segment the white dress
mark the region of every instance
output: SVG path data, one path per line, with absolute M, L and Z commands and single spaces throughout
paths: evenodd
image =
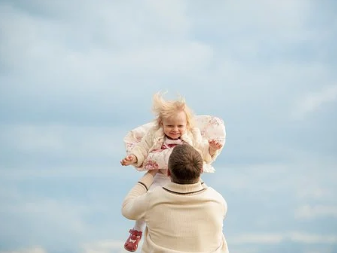
M 222 119 L 214 116 L 206 115 L 196 115 L 195 118 L 196 127 L 200 130 L 201 137 L 204 142 L 208 143 L 209 140 L 216 140 L 222 144 L 222 148 L 216 152 L 216 155 L 212 157 L 211 161 L 205 162 L 203 168 L 203 172 L 214 172 L 215 170 L 211 164 L 219 154 L 225 144 L 226 138 L 226 134 L 225 125 Z M 154 169 L 160 169 L 164 170 L 167 169 L 168 159 L 172 151 L 172 148 L 163 148 L 167 138 L 163 138 L 162 142 L 164 142 L 160 144 L 161 150 L 149 150 L 147 156 L 142 163 L 141 166 L 135 166 L 136 170 L 142 171 Z M 132 149 L 138 144 L 139 144 L 145 135 L 155 126 L 155 122 L 150 122 L 136 128 L 132 130 L 124 137 L 124 141 L 126 149 L 126 153 L 128 154 L 132 153 Z

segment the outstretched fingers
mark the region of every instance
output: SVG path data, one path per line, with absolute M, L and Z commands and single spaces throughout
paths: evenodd
M 124 159 L 120 161 L 121 165 L 126 166 L 127 166 L 133 163 L 135 160 L 133 155 L 130 155 L 124 158 Z

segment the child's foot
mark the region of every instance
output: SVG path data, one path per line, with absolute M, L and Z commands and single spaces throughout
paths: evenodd
M 133 252 L 137 250 L 139 241 L 140 241 L 142 237 L 142 233 L 143 232 L 139 231 L 133 229 L 130 229 L 129 231 L 130 235 L 126 242 L 125 241 L 124 248 L 127 250 L 131 252 Z

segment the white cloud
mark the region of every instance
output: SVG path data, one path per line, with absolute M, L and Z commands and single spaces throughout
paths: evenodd
M 240 246 L 240 248 L 235 248 L 235 245 L 234 247 L 230 246 L 229 247 L 230 252 L 243 253 L 259 253 L 261 252 L 259 248 L 258 249 L 258 245 L 257 247 L 252 247 L 251 244 L 249 248 L 244 248 L 243 250 Z M 233 250 L 234 248 L 235 250 L 235 251 Z
M 11 251 L 0 251 L 0 253 L 47 253 L 47 251 L 41 247 L 34 247 L 30 248 L 22 249 Z
M 90 92 L 101 90 L 112 94 L 117 92 L 125 97 L 127 93 L 120 84 L 126 82 L 122 76 L 127 74 L 151 76 L 155 81 L 142 83 L 142 79 L 138 79 L 133 89 L 140 91 L 151 83 L 159 83 L 156 78 L 168 75 L 172 77 L 187 76 L 189 80 L 206 74 L 205 80 L 210 79 L 213 86 L 213 71 L 207 71 L 218 67 L 220 73 L 227 72 L 221 66 L 228 66 L 228 71 L 233 70 L 233 65 L 238 64 L 232 82 L 239 83 L 243 75 L 248 79 L 243 78 L 241 85 L 245 86 L 245 93 L 250 94 L 256 90 L 256 86 L 268 71 L 263 67 L 260 74 L 252 76 L 246 73 L 253 67 L 245 61 L 236 62 L 237 50 L 242 50 L 242 55 L 246 55 L 249 50 L 256 52 L 264 47 L 261 38 L 265 40 L 261 33 L 249 34 L 249 38 L 245 39 L 246 32 L 234 36 L 229 33 L 222 46 L 204 42 L 190 36 L 194 24 L 196 30 L 206 26 L 198 24 L 199 18 L 198 11 L 204 12 L 205 7 L 216 14 L 199 20 L 205 23 L 216 18 L 221 19 L 215 24 L 224 26 L 212 30 L 221 33 L 231 29 L 245 28 L 247 23 L 243 16 L 248 16 L 255 30 L 261 27 L 269 32 L 277 33 L 281 30 L 287 33 L 293 28 L 296 35 L 305 33 L 302 25 L 307 21 L 299 16 L 309 14 L 310 4 L 306 1 L 284 1 L 280 5 L 263 0 L 256 2 L 247 2 L 243 5 L 230 0 L 224 4 L 197 5 L 199 9 L 194 8 L 194 2 L 184 1 L 150 1 L 131 9 L 128 4 L 118 3 L 87 1 L 80 8 L 76 8 L 78 1 L 60 1 L 56 3 L 35 1 L 32 7 L 60 19 L 36 17 L 24 10 L 20 10 L 10 6 L 2 5 L 4 12 L 2 27 L 6 40 L 2 45 L 3 61 L 14 64 L 15 70 L 22 69 L 30 79 L 35 81 L 31 84 L 21 83 L 12 84 L 30 93 L 36 95 L 36 90 L 43 94 L 63 97 L 66 88 L 68 95 L 80 88 L 82 94 L 94 95 Z M 222 87 L 225 79 L 219 74 L 216 81 L 221 81 Z M 15 93 L 19 90 L 7 87 Z M 253 66 L 261 66 L 254 61 Z M 246 81 L 255 83 L 249 86 Z M 211 65 L 215 59 L 217 64 Z M 77 15 L 70 15 L 75 11 Z M 226 53 L 222 54 L 223 49 Z
M 26 166 L 22 164 L 17 166 L 14 168 L 8 167 L 10 168 L 5 167 L 0 171 L 1 179 L 7 182 L 17 183 L 23 180 L 32 180 L 36 181 L 49 179 L 56 180 L 68 179 L 72 180 L 91 179 L 117 178 L 122 181 L 125 180 L 137 180 L 143 175 L 133 167 L 124 168 L 120 165 L 119 160 L 115 159 L 111 164 L 103 166 L 99 165 L 75 166 L 77 165 L 57 166 L 46 166 L 40 165 Z M 1 190 L 4 191 L 5 187 Z M 1 197 L 1 191 L 0 194 Z
M 105 240 L 106 241 L 101 241 L 90 243 L 86 243 L 81 246 L 81 248 L 84 250 L 81 252 L 86 253 L 110 253 L 112 252 L 117 253 L 128 252 L 123 248 L 124 243 L 123 241 Z M 139 244 L 139 249 L 141 249 L 143 241 L 143 239 Z
M 213 175 L 207 176 L 211 183 L 216 189 L 225 187 L 235 192 L 244 192 L 255 193 L 255 198 L 260 196 L 261 192 L 265 197 L 267 193 L 271 196 L 275 193 L 284 192 L 285 189 L 292 192 L 294 197 L 298 200 L 306 201 L 317 200 L 328 201 L 333 199 L 337 191 L 334 181 L 337 175 L 336 166 L 336 160 L 333 158 L 312 155 L 306 152 L 298 151 L 290 148 L 279 152 L 284 152 L 288 158 L 287 161 L 278 163 L 274 162 L 259 162 L 247 164 L 230 164 L 224 165 L 217 162 L 215 177 Z M 224 182 L 224 178 L 228 179 Z
M 25 218 L 25 223 L 22 223 L 21 231 L 17 231 L 13 228 L 10 229 L 10 235 L 19 235 L 26 229 L 25 225 L 34 221 L 34 228 L 29 229 L 34 231 L 34 236 L 45 239 L 49 238 L 45 233 L 46 229 L 45 224 L 47 224 L 50 229 L 49 231 L 56 234 L 62 231 L 65 234 L 70 234 L 74 233 L 80 235 L 89 230 L 86 223 L 84 221 L 82 216 L 95 210 L 100 210 L 100 207 L 91 205 L 90 210 L 87 205 L 83 204 L 73 203 L 68 200 L 61 200 L 42 198 L 33 198 L 21 195 L 21 199 L 4 201 L 0 209 L 2 213 L 10 213 L 15 216 Z M 9 229 L 10 224 L 3 224 L 3 229 Z M 12 203 L 6 203 L 10 201 Z
M 78 157 L 79 156 L 90 157 L 110 157 L 116 154 L 124 154 L 124 145 L 122 136 L 126 134 L 126 130 L 117 129 L 113 127 L 110 128 L 106 127 L 69 126 L 63 125 L 10 125 L 10 126 L 1 126 L 0 140 L 8 146 L 20 152 L 35 154 L 33 153 L 47 154 L 59 156 L 62 155 Z
M 320 185 L 317 181 L 316 183 L 312 182 L 315 180 L 312 180 L 311 184 L 310 182 L 310 187 L 304 187 L 304 183 L 302 186 L 302 184 L 298 185 L 297 192 L 297 197 L 300 199 L 308 199 L 312 200 L 327 199 L 333 199 L 334 193 L 334 192 L 325 185 Z
M 245 244 L 249 243 L 260 244 L 275 244 L 279 243 L 284 239 L 284 235 L 280 234 L 261 234 L 258 233 L 254 234 L 245 234 L 229 237 L 227 239 L 228 244 Z
M 285 183 L 289 182 L 285 176 L 290 171 L 289 167 L 294 165 L 286 164 L 253 164 L 249 165 L 236 165 L 225 167 L 216 166 L 216 172 L 217 176 L 212 178 L 212 186 L 216 187 L 220 187 L 224 185 L 223 178 L 229 178 L 226 182 L 225 186 L 234 191 L 257 191 L 264 190 L 268 188 L 268 192 L 273 192 L 279 189 L 279 187 L 284 187 Z M 272 178 L 276 178 L 281 179 L 276 182 L 272 180 Z M 266 187 L 268 184 L 270 187 Z M 227 172 L 230 170 L 232 172 Z
M 295 232 L 279 233 L 268 233 L 264 234 L 260 233 L 249 234 L 245 234 L 233 236 L 227 238 L 228 244 L 238 245 L 251 244 L 278 244 L 286 240 L 292 240 L 290 241 L 306 244 L 337 244 L 337 235 L 334 234 L 330 235 L 313 234 L 301 232 L 293 231 Z
M 188 38 L 189 22 L 184 10 L 185 6 L 184 2 L 176 1 L 163 1 L 159 4 L 155 1 L 146 1 L 144 5 L 139 5 L 136 11 L 127 4 L 113 4 L 106 1 L 97 2 L 88 0 L 84 5 L 80 1 L 64 2 L 58 3 L 43 3 L 42 8 L 36 3 L 32 8 L 41 9 L 46 12 L 55 12 L 59 15 L 64 16 L 66 22 L 56 19 L 43 19 L 32 15 L 27 11 L 17 9 L 9 5 L 1 4 L 0 7 L 3 11 L 1 29 L 5 35 L 6 39 L 1 45 L 1 53 L 6 64 L 15 67 L 15 71 L 21 70 L 28 76 L 35 79 L 34 87 L 41 89 L 47 94 L 60 95 L 64 92 L 63 87 L 67 87 L 68 92 L 81 86 L 83 92 L 97 90 L 97 86 L 114 86 L 108 90 L 118 91 L 114 76 L 123 73 L 154 74 L 170 74 L 197 71 L 206 66 L 212 56 L 212 50 L 206 45 Z M 76 16 L 62 12 L 76 7 L 77 2 L 82 8 L 75 8 Z M 72 41 L 77 41 L 76 46 L 72 45 Z M 44 88 L 48 82 L 48 89 Z M 34 71 L 39 67 L 39 72 Z
M 165 74 L 176 75 L 187 75 L 205 69 L 211 62 L 213 55 L 212 49 L 208 46 L 198 42 L 188 41 L 184 41 L 176 44 L 172 44 L 150 45 L 134 51 L 125 52 L 119 55 L 113 60 L 112 64 L 121 71 L 131 68 L 133 73 L 144 74 L 152 72 L 155 75 Z
M 333 253 L 336 251 L 333 249 L 333 245 L 332 247 L 328 247 L 327 249 L 322 249 L 320 246 L 318 249 L 314 249 L 310 248 L 311 249 L 306 249 L 302 252 L 305 253 Z
M 253 2 L 249 1 L 245 1 L 245 3 L 235 1 L 217 2 L 206 3 L 202 1 L 190 1 L 190 3 L 197 4 L 198 8 L 193 8 L 191 5 L 192 10 L 199 11 L 203 11 L 207 8 L 208 12 L 203 13 L 208 17 L 207 21 L 212 21 L 213 16 L 209 16 L 211 11 L 217 18 L 221 18 L 221 14 L 224 10 L 224 14 L 222 17 L 225 21 L 229 20 L 236 21 L 229 24 L 234 29 L 238 26 L 246 26 L 252 24 L 259 27 L 265 27 L 274 30 L 275 27 L 286 29 L 286 28 L 291 29 L 295 27 L 302 26 L 305 21 L 305 19 L 308 15 L 313 7 L 311 2 L 303 0 L 295 1 L 287 0 L 280 2 L 272 2 L 268 0 L 258 0 Z M 242 17 L 248 16 L 252 18 L 249 23 Z M 260 9 L 260 12 L 255 11 Z
M 328 103 L 333 102 L 337 100 L 337 85 L 329 85 L 331 86 L 326 86 L 324 87 L 320 90 L 316 92 L 313 92 L 306 94 L 300 98 L 298 98 L 299 101 L 295 103 L 297 104 L 295 108 L 292 116 L 296 119 L 302 119 L 309 114 L 314 112 L 320 109 L 320 108 Z
M 328 217 L 337 218 L 337 206 L 331 205 L 305 205 L 298 207 L 295 211 L 295 218 L 300 219 L 315 219 L 324 217 Z
M 292 241 L 297 242 L 309 244 L 337 244 L 337 235 L 326 235 L 314 234 L 295 232 L 293 232 L 289 234 L 289 237 Z

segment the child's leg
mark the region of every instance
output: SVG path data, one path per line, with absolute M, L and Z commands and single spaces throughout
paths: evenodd
M 141 220 L 137 220 L 135 223 L 134 228 L 129 230 L 130 235 L 129 236 L 124 245 L 124 248 L 129 251 L 132 252 L 136 251 L 138 247 L 138 245 L 142 237 L 142 232 L 145 227 L 145 221 Z
M 138 247 L 138 245 L 142 237 L 142 231 L 138 231 L 134 229 L 130 229 L 129 232 L 130 234 L 124 245 L 124 248 L 129 251 L 132 252 L 136 251 Z
M 145 221 L 143 220 L 136 220 L 135 224 L 133 229 L 139 231 L 143 231 L 145 227 Z

